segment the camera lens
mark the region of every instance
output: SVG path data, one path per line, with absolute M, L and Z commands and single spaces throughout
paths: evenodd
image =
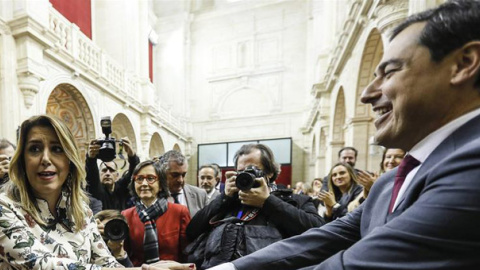
M 237 188 L 243 191 L 250 190 L 253 186 L 255 182 L 255 175 L 252 174 L 247 172 L 241 172 L 243 173 L 239 173 L 236 178 L 236 184 Z
M 128 225 L 124 220 L 120 219 L 112 219 L 106 223 L 104 230 L 104 235 L 106 239 L 114 241 L 118 241 L 126 239 L 128 235 L 129 230 Z
M 112 161 L 116 156 L 115 150 L 115 146 L 114 141 L 107 141 L 103 142 L 99 150 L 98 157 L 99 158 L 103 161 L 106 162 Z

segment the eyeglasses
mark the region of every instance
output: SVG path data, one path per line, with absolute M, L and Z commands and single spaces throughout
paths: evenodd
M 150 174 L 146 175 L 136 175 L 133 177 L 135 182 L 139 184 L 142 184 L 144 180 L 146 180 L 148 184 L 153 184 L 156 180 L 157 182 L 158 177 L 155 175 Z

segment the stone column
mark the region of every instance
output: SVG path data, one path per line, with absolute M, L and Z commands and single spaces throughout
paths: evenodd
M 8 22 L 15 40 L 17 61 L 17 66 L 18 86 L 24 97 L 24 106 L 28 109 L 33 105 L 36 95 L 39 91 L 39 82 L 44 79 L 47 73 L 44 63 L 43 56 L 44 50 L 54 45 L 45 34 L 45 29 L 48 29 L 48 17 L 50 5 L 47 1 L 42 0 L 40 1 L 20 1 L 19 8 L 15 11 L 16 17 L 12 20 Z
M 344 141 L 331 141 L 329 144 L 329 151 L 327 150 L 328 154 L 329 152 L 329 159 L 327 159 L 326 166 L 326 172 L 328 173 L 333 165 L 337 163 L 338 161 L 338 151 L 345 146 Z
M 356 167 L 360 169 L 369 169 L 371 166 L 371 162 L 369 152 L 369 143 L 368 145 L 369 137 L 369 127 L 371 124 L 372 118 L 368 116 L 366 117 L 356 117 L 348 119 L 347 125 L 353 135 L 354 133 L 352 145 L 358 150 L 358 154 L 355 168 Z

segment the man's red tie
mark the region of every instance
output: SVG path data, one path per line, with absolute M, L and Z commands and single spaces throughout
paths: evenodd
M 420 162 L 416 159 L 410 155 L 406 155 L 399 166 L 395 177 L 393 191 L 392 190 L 392 195 L 389 207 L 389 213 L 393 213 L 393 208 L 400 189 L 403 184 L 408 173 L 420 164 Z

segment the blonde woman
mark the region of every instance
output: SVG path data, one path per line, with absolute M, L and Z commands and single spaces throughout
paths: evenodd
M 339 218 L 347 214 L 347 206 L 352 201 L 362 192 L 362 186 L 357 184 L 357 178 L 353 168 L 347 163 L 337 163 L 330 170 L 328 181 L 328 191 L 321 191 L 319 194 L 319 198 L 324 202 L 326 209 L 324 218 L 329 221 Z
M 85 180 L 85 173 L 73 135 L 65 124 L 55 117 L 44 115 L 31 117 L 22 123 L 17 149 L 12 159 L 9 170 L 10 181 L 3 186 L 0 195 L 0 242 L 2 247 L 0 251 L 0 269 L 85 269 L 124 268 L 110 253 L 99 232 L 88 203 L 88 198 L 84 192 Z M 148 265 L 141 268 L 157 269 Z

